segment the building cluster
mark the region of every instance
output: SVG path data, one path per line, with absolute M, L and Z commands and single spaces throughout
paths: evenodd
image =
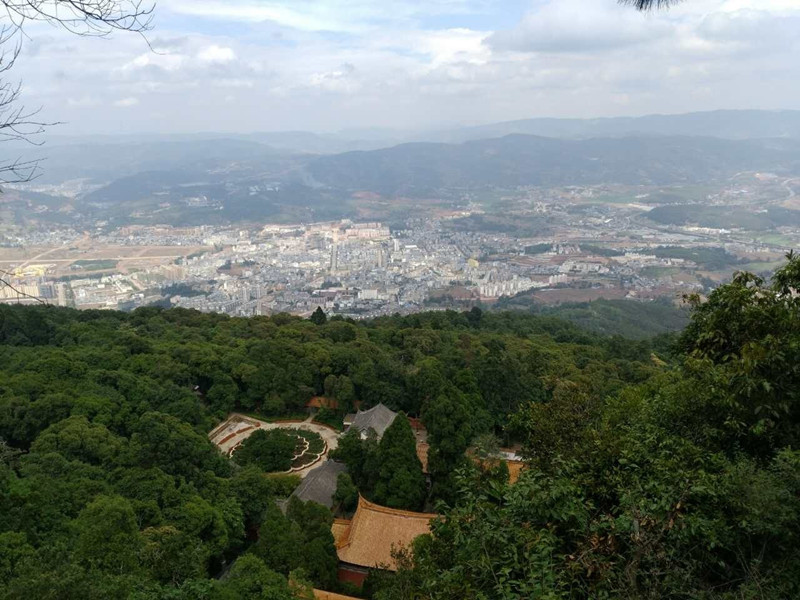
M 381 223 L 341 221 L 298 225 L 271 225 L 241 229 L 209 226 L 184 228 L 130 226 L 104 234 L 95 242 L 112 247 L 187 247 L 187 254 L 139 268 L 118 268 L 92 272 L 76 261 L 65 276 L 51 277 L 55 263 L 22 263 L 8 272 L 15 286 L 0 288 L 1 302 L 30 302 L 37 297 L 50 303 L 81 308 L 131 309 L 155 303 L 240 316 L 264 315 L 285 312 L 306 316 L 320 307 L 327 313 L 362 318 L 489 301 L 535 290 L 578 287 L 619 288 L 632 297 L 647 297 L 651 291 L 678 293 L 697 291 L 701 286 L 690 277 L 677 281 L 670 271 L 698 268 L 690 260 L 657 257 L 649 248 L 670 241 L 659 238 L 597 256 L 594 244 L 605 241 L 596 235 L 582 248 L 583 241 L 562 241 L 579 233 L 566 231 L 556 237 L 520 238 L 514 235 L 448 228 L 444 220 L 433 218 L 411 218 L 403 229 L 393 230 Z M 673 231 L 665 237 L 678 244 L 695 239 Z M 532 245 L 550 249 L 533 255 L 525 252 Z M 638 231 L 638 237 L 645 239 L 650 232 Z M 188 253 L 188 249 L 200 247 L 203 251 Z M 747 245 L 738 244 L 736 249 L 741 252 Z M 592 232 L 582 230 L 584 240 Z
M 0 228 L 0 267 L 9 286 L 0 287 L 0 302 L 45 302 L 84 309 L 130 309 L 155 303 L 240 316 L 265 315 L 286 312 L 305 316 L 320 308 L 330 315 L 360 318 L 446 308 L 462 308 L 522 294 L 563 301 L 598 297 L 610 290 L 610 297 L 645 299 L 703 291 L 712 283 L 725 280 L 734 270 L 712 274 L 705 265 L 686 258 L 669 258 L 655 249 L 666 246 L 685 249 L 722 248 L 742 263 L 761 265 L 780 259 L 800 230 L 785 227 L 770 237 L 749 231 L 657 223 L 645 217 L 654 207 L 651 189 L 636 194 L 610 186 L 571 186 L 557 189 L 519 188 L 500 198 L 504 210 L 491 209 L 466 193 L 452 210 L 420 210 L 391 228 L 382 222 L 335 221 L 299 224 L 265 224 L 181 227 L 158 225 L 96 226 L 80 233 L 68 227 L 45 227 L 26 230 Z M 711 205 L 742 197 L 741 190 L 732 189 L 705 199 Z M 630 197 L 624 202 L 604 202 L 624 192 Z M 189 199 L 202 204 L 203 198 Z

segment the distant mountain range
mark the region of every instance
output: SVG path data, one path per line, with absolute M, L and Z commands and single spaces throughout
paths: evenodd
M 25 159 L 43 156 L 43 176 L 21 194 L 43 192 L 26 198 L 37 205 L 48 204 L 47 196 L 65 196 L 61 204 L 101 219 L 103 215 L 121 219 L 134 212 L 169 222 L 196 222 L 271 218 L 280 212 L 287 219 L 335 218 L 355 210 L 350 204 L 353 191 L 372 191 L 389 198 L 400 196 L 421 197 L 468 189 L 601 184 L 662 185 L 704 182 L 726 178 L 742 171 L 765 171 L 780 174 L 800 175 L 800 111 L 717 111 L 676 115 L 602 119 L 534 119 L 422 134 L 399 133 L 383 130 L 353 130 L 337 134 L 283 132 L 224 135 L 212 134 L 116 137 L 61 138 L 56 145 L 24 150 L 9 143 L 2 150 Z M 69 220 L 73 212 L 50 212 L 47 218 Z M 394 143 L 409 138 L 417 141 Z
M 352 152 L 315 158 L 305 168 L 319 185 L 348 190 L 366 190 L 387 195 L 422 195 L 446 188 L 540 186 L 611 183 L 656 185 L 698 182 L 729 176 L 739 171 L 756 170 L 797 173 L 800 168 L 800 140 L 781 139 L 761 140 L 732 140 L 716 138 L 683 136 L 604 138 L 568 140 L 516 134 L 494 139 L 472 141 L 459 144 L 413 143 L 367 152 Z
M 719 110 L 672 115 L 652 115 L 637 117 L 600 118 L 592 119 L 534 118 L 442 131 L 426 137 L 427 141 L 456 142 L 499 137 L 511 134 L 523 134 L 570 139 L 652 135 L 717 137 L 731 139 L 784 138 L 800 138 L 800 111 L 794 110 L 767 111 L 761 110 Z
M 429 131 L 407 131 L 378 128 L 347 129 L 336 133 L 318 133 L 306 131 L 283 131 L 240 133 L 211 132 L 187 134 L 161 134 L 60 136 L 55 128 L 45 141 L 52 147 L 140 145 L 141 146 L 163 143 L 200 143 L 220 139 L 261 144 L 283 153 L 318 154 L 330 154 L 361 150 L 367 151 L 413 142 L 455 143 L 520 134 L 567 139 L 582 139 L 600 137 L 648 136 L 652 135 L 718 137 L 727 139 L 800 138 L 800 110 L 765 111 L 761 110 L 719 110 L 684 114 L 584 119 L 578 118 L 536 118 Z M 13 148 L 14 144 L 4 144 L 4 148 Z M 19 144 L 19 148 L 26 148 L 25 144 Z

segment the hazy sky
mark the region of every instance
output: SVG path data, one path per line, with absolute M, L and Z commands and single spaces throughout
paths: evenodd
M 57 133 L 80 133 L 305 130 L 330 131 L 367 127 L 422 129 L 542 116 L 588 117 L 682 112 L 723 108 L 800 108 L 800 0 L 690 0 L 666 12 L 642 15 L 611 0 L 279 0 L 159 0 L 150 40 L 156 54 L 136 35 L 118 34 L 109 39 L 79 39 L 47 26 L 29 27 L 21 58 L 12 76 L 23 79 L 26 104 L 44 106 L 46 119 L 68 122 Z

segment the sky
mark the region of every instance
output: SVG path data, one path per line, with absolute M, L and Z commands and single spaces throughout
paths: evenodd
M 800 109 L 800 0 L 688 0 L 666 11 L 643 14 L 608 0 L 159 0 L 148 38 L 121 32 L 107 38 L 79 38 L 45 24 L 28 24 L 20 58 L 6 78 L 22 80 L 24 103 L 31 108 L 43 106 L 42 119 L 60 122 L 58 134 L 232 132 L 300 130 L 361 133 L 368 128 L 420 131 L 535 117 L 598 117 L 737 108 Z

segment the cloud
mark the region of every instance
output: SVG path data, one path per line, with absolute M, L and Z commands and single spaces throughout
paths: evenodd
M 626 7 L 610 2 L 575 0 L 550 0 L 525 15 L 519 24 L 511 30 L 495 32 L 487 41 L 494 49 L 524 52 L 584 52 L 620 48 L 639 44 L 650 43 L 667 35 L 672 28 L 667 21 L 645 18 Z
M 139 99 L 135 97 L 128 97 L 120 99 L 113 102 L 113 106 L 120 108 L 127 108 L 137 106 L 139 103 Z
M 791 13 L 778 17 L 773 13 L 763 10 L 744 9 L 732 12 L 715 12 L 704 17 L 697 28 L 697 33 L 703 38 L 713 42 L 733 44 L 737 46 L 754 48 L 797 43 L 797 36 L 800 31 L 800 15 Z
M 230 47 L 223 47 L 216 45 L 212 45 L 203 49 L 198 53 L 198 57 L 201 61 L 211 63 L 225 63 L 230 62 L 236 59 L 236 54 Z
M 333 92 L 343 92 L 348 93 L 356 91 L 359 87 L 359 83 L 354 76 L 356 68 L 351 63 L 344 63 L 341 67 L 335 70 L 327 72 L 310 74 L 309 83 L 311 87 Z
M 75 107 L 93 107 L 98 105 L 100 103 L 96 97 L 88 96 L 81 96 L 79 97 L 71 97 L 67 98 L 67 102 L 68 106 Z
M 375 30 L 377 25 L 384 26 L 391 23 L 408 23 L 428 17 L 446 15 L 467 15 L 486 10 L 487 5 L 496 5 L 498 0 L 382 0 L 378 2 L 371 0 L 162 0 L 158 5 L 174 13 L 217 20 L 259 23 L 267 21 L 296 30 L 314 32 L 346 32 L 355 33 Z
M 140 54 L 133 59 L 122 66 L 122 70 L 138 70 L 152 68 L 161 69 L 167 71 L 174 71 L 180 69 L 185 61 L 185 56 L 178 54 L 148 52 Z
M 800 58 L 800 0 L 689 0 L 665 12 L 642 15 L 611 0 L 369 0 L 160 0 L 151 51 L 140 37 L 121 34 L 106 40 L 76 38 L 48 27 L 33 29 L 12 75 L 24 81 L 25 103 L 45 108 L 45 120 L 70 122 L 60 131 L 189 131 L 213 128 L 219 132 L 281 129 L 333 129 L 372 126 L 435 128 L 538 116 L 601 116 L 729 108 L 789 108 L 800 106 L 800 83 L 796 80 Z M 122 120 L 119 107 L 128 104 Z

